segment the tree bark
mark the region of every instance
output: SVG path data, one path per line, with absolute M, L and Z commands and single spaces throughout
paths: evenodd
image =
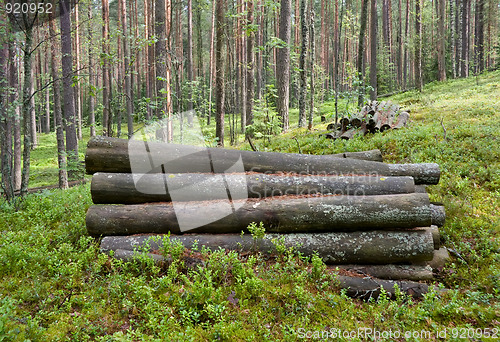
M 310 17 L 310 43 L 310 102 L 308 120 L 308 130 L 312 130 L 313 123 L 314 109 L 315 83 L 314 62 L 315 64 L 315 38 L 314 17 L 313 0 L 311 0 Z
M 186 248 L 191 248 L 197 240 L 199 246 L 204 246 L 214 251 L 220 248 L 242 252 L 259 251 L 266 253 L 276 253 L 276 248 L 273 241 L 284 244 L 286 248 L 291 248 L 309 257 L 316 253 L 327 264 L 350 264 L 354 263 L 373 264 L 381 264 L 401 262 L 418 262 L 431 260 L 434 252 L 431 234 L 424 230 L 411 230 L 409 231 L 381 231 L 340 233 L 326 233 L 312 234 L 308 233 L 286 234 L 266 234 L 263 238 L 255 239 L 250 235 L 230 234 L 194 234 L 159 236 L 153 240 L 151 235 L 127 236 L 108 236 L 103 238 L 101 242 L 101 252 L 108 253 L 119 249 L 132 251 L 142 247 L 149 252 L 159 251 L 163 246 L 163 239 L 170 239 L 170 241 L 178 241 Z M 396 265 L 386 265 L 386 270 L 395 269 Z M 412 266 L 406 266 L 406 273 L 411 274 Z M 370 269 L 369 265 L 364 269 Z M 378 266 L 370 266 L 374 268 Z
M 276 106 L 278 114 L 281 119 L 281 123 L 283 131 L 287 131 L 289 127 L 289 94 L 290 72 L 290 49 L 291 27 L 291 0 L 281 0 L 280 13 L 279 38 L 283 41 L 284 46 L 279 47 L 277 51 L 277 93 Z
M 370 42 L 371 55 L 370 68 L 370 85 L 372 89 L 370 92 L 370 99 L 373 101 L 377 99 L 377 38 L 377 21 L 378 23 L 376 0 L 371 0 L 371 11 L 370 9 L 371 14 L 370 25 L 371 25 L 370 32 L 371 41 Z
M 463 0 L 462 17 L 462 23 L 461 56 L 461 61 L 460 65 L 461 71 L 461 77 L 469 77 L 469 41 L 470 37 L 469 33 L 470 21 L 470 16 L 471 0 Z
M 17 53 L 16 48 L 16 43 L 13 38 L 9 45 L 9 86 L 11 90 L 9 101 L 12 107 L 13 119 L 13 169 L 12 173 L 14 188 L 17 192 L 21 187 L 21 181 L 22 175 L 21 171 L 22 167 L 21 154 L 21 117 L 19 101 L 19 81 L 18 77 L 19 67 L 18 59 L 16 57 Z
M 70 179 L 76 175 L 75 169 L 78 164 L 78 147 L 77 134 L 75 124 L 75 96 L 72 85 L 73 83 L 72 56 L 71 32 L 70 9 L 70 0 L 59 0 L 60 11 L 61 41 L 63 84 L 63 94 L 65 118 L 66 144 L 66 150 L 70 171 L 68 172 Z
M 224 146 L 225 102 L 224 69 L 225 59 L 223 55 L 224 41 L 224 18 L 225 14 L 224 7 L 224 0 L 214 0 L 216 3 L 216 31 L 215 64 L 215 69 L 216 97 L 216 138 L 218 139 L 217 144 L 219 146 Z
M 170 174 L 166 176 L 162 174 L 147 174 L 143 175 L 119 173 L 97 173 L 93 176 L 91 189 L 92 199 L 95 204 L 133 204 L 157 202 L 201 200 L 215 200 L 228 198 L 226 192 L 217 193 L 212 190 L 225 184 L 231 184 L 233 190 L 250 198 L 259 198 L 292 195 L 332 194 L 337 195 L 362 196 L 411 193 L 416 192 L 413 177 L 382 177 L 360 176 L 347 177 L 325 176 L 288 176 L 265 174 L 229 174 L 224 176 L 211 174 Z M 187 188 L 191 193 L 178 194 Z M 164 189 L 163 193 L 159 193 L 158 189 Z
M 1 180 L 0 187 L 7 201 L 10 202 L 14 197 L 14 187 L 12 175 L 13 170 L 12 165 L 13 161 L 12 156 L 12 128 L 13 118 L 9 112 L 10 108 L 9 102 L 9 64 L 12 63 L 9 59 L 9 37 L 10 33 L 8 27 L 7 18 L 0 14 L 0 30 L 3 34 L 0 38 L 0 150 Z
M 87 35 L 89 43 L 88 51 L 89 69 L 89 109 L 88 109 L 90 132 L 90 137 L 94 137 L 96 135 L 96 131 L 95 126 L 96 126 L 95 119 L 95 102 L 97 90 L 95 75 L 94 65 L 94 61 L 93 44 L 92 46 L 93 38 L 93 4 L 89 2 L 88 15 L 88 20 L 89 22 Z
M 413 164 L 388 164 L 363 160 L 345 159 L 340 162 L 338 158 L 325 155 L 305 155 L 289 153 L 243 151 L 215 148 L 208 148 L 192 146 L 149 142 L 147 145 L 150 153 L 146 152 L 146 142 L 133 140 L 128 141 L 123 139 L 97 137 L 91 139 L 88 144 L 86 158 L 86 167 L 87 173 L 92 174 L 96 172 L 114 172 L 131 173 L 131 163 L 145 169 L 142 173 L 153 172 L 162 172 L 161 163 L 167 173 L 216 172 L 223 172 L 231 168 L 241 157 L 244 171 L 270 173 L 293 172 L 303 174 L 325 175 L 329 174 L 344 175 L 413 176 L 416 184 L 437 184 L 440 175 L 439 166 L 433 163 Z M 150 155 L 154 164 L 151 166 Z M 214 170 L 211 169 L 212 162 Z
M 306 61 L 307 59 L 307 51 L 309 43 L 309 25 L 307 9 L 307 0 L 301 0 L 301 6 L 300 10 L 301 14 L 301 22 L 302 42 L 300 55 L 299 60 L 299 73 L 300 77 L 299 98 L 299 119 L 298 126 L 303 128 L 306 124 L 306 107 L 307 85 Z
M 187 108 L 189 112 L 188 115 L 188 124 L 191 126 L 193 123 L 193 113 L 191 112 L 193 109 L 193 83 L 194 79 L 193 62 L 193 27 L 192 16 L 193 12 L 192 7 L 192 0 L 187 0 L 187 57 L 186 59 L 187 65 L 188 89 L 188 106 Z
M 102 123 L 103 135 L 108 137 L 109 133 L 108 126 L 109 126 L 110 112 L 110 99 L 111 81 L 109 77 L 109 70 L 110 66 L 109 59 L 110 61 L 109 32 L 109 0 L 102 0 L 102 18 L 103 22 L 102 33 L 102 49 L 103 51 L 102 58 L 103 96 L 102 94 L 103 104 L 103 112 Z
M 188 231 L 200 233 L 238 233 L 245 229 L 253 222 L 263 222 L 269 232 L 282 233 L 307 232 L 360 231 L 380 229 L 385 230 L 424 227 L 439 223 L 442 208 L 430 204 L 428 194 L 415 193 L 409 194 L 370 196 L 302 196 L 296 197 L 288 196 L 260 199 L 234 199 L 230 201 L 196 201 L 152 204 L 110 205 L 92 205 L 87 212 L 87 229 L 91 235 L 116 235 L 150 233 L 184 233 Z
M 336 266 L 341 270 L 345 270 L 351 273 L 355 273 L 366 277 L 368 275 L 379 279 L 396 280 L 410 280 L 414 281 L 429 280 L 433 280 L 433 275 L 432 268 L 428 266 L 412 265 L 396 265 L 392 264 L 370 265 L 343 265 L 341 264 Z
M 416 28 L 415 35 L 415 59 L 414 63 L 415 73 L 415 85 L 417 90 L 421 91 L 423 86 L 422 75 L 422 60 L 421 62 L 422 54 L 422 50 L 421 46 L 422 42 L 422 34 L 421 30 L 422 20 L 422 15 L 421 11 L 422 7 L 422 0 L 415 0 L 415 30 Z
M 169 59 L 167 55 L 167 50 L 169 46 L 170 26 L 171 4 L 170 0 L 160 0 L 155 3 L 155 33 L 157 40 L 155 44 L 155 55 L 156 59 L 155 63 L 156 69 L 156 94 L 157 104 L 156 115 L 159 120 L 165 120 L 162 127 L 158 132 L 160 140 L 167 141 L 172 141 L 171 105 L 170 90 L 170 66 Z
M 63 120 L 61 108 L 61 93 L 59 76 L 57 59 L 59 55 L 56 50 L 56 45 L 54 41 L 51 45 L 51 72 L 53 83 L 52 83 L 54 98 L 54 115 L 56 135 L 57 145 L 58 173 L 59 188 L 64 189 L 68 188 L 68 182 L 67 165 L 64 142 Z M 56 26 L 53 14 L 50 14 L 49 21 L 49 32 L 51 37 L 56 37 Z
M 74 99 L 74 107 L 75 111 L 74 120 L 76 124 L 77 134 L 77 139 L 82 139 L 82 109 L 81 92 L 81 88 L 79 82 L 80 58 L 80 35 L 79 31 L 80 27 L 79 16 L 79 0 L 71 0 L 74 10 L 74 22 L 75 20 L 74 29 L 74 48 L 75 56 L 74 60 L 75 64 L 75 69 L 74 73 L 76 80 L 73 87 Z M 72 9 L 70 8 L 68 2 L 68 10 Z M 70 21 L 71 24 L 71 18 Z
M 255 70 L 255 58 L 254 54 L 255 36 L 254 32 L 250 31 L 247 36 L 246 57 L 247 66 L 246 83 L 247 81 L 246 88 L 247 93 L 246 96 L 246 125 L 253 125 L 253 106 L 255 94 Z M 247 25 L 253 25 L 254 21 L 254 0 L 247 1 Z
M 445 23 L 446 17 L 445 19 L 446 0 L 436 0 L 440 3 L 438 5 L 439 10 L 438 27 L 438 38 L 437 42 L 438 42 L 437 46 L 438 58 L 438 81 L 446 81 L 446 70 L 445 47 Z
M 360 19 L 360 29 L 358 45 L 357 68 L 358 75 L 359 79 L 358 92 L 359 90 L 358 101 L 358 106 L 360 109 L 364 102 L 364 78 L 365 74 L 364 61 L 364 49 L 366 28 L 368 19 L 368 0 L 362 0 L 362 7 Z
M 23 196 L 27 193 L 29 182 L 30 160 L 30 155 L 32 143 L 31 113 L 32 111 L 31 105 L 32 91 L 32 56 L 33 34 L 33 26 L 28 24 L 25 28 L 25 37 L 23 61 L 24 73 L 22 106 L 23 126 L 23 132 L 24 136 L 23 145 L 23 150 L 22 163 L 23 161 L 20 195 Z M 29 18 L 27 14 L 23 14 L 24 22 L 29 22 Z
M 125 96 L 127 115 L 127 120 L 128 138 L 130 139 L 132 136 L 134 131 L 133 122 L 133 102 L 132 93 L 131 74 L 130 51 L 130 47 L 128 37 L 127 10 L 127 5 L 125 0 L 120 0 L 121 4 L 121 17 L 123 50 L 124 57 L 125 75 Z

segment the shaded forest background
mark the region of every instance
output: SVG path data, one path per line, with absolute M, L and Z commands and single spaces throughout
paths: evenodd
M 37 135 L 56 131 L 58 143 L 59 186 L 65 188 L 69 179 L 77 177 L 79 165 L 78 142 L 83 137 L 82 130 L 89 128 L 91 137 L 97 134 L 120 137 L 131 137 L 137 124 L 163 119 L 167 122 L 160 139 L 172 141 L 176 128 L 173 117 L 191 124 L 195 115 L 206 127 L 213 127 L 214 143 L 221 146 L 240 143 L 244 137 L 260 138 L 259 127 L 266 124 L 275 133 L 288 130 L 291 126 L 312 127 L 318 103 L 338 99 L 354 110 L 370 99 L 410 89 L 422 89 L 424 84 L 449 78 L 468 77 L 499 67 L 499 3 L 495 0 L 283 0 L 279 2 L 264 0 L 182 0 L 82 1 L 55 0 L 53 14 L 30 13 L 11 15 L 6 9 L 7 0 L 0 11 L 0 128 L 2 189 L 7 198 L 14 198 L 15 192 L 26 193 L 29 185 L 30 151 L 37 148 Z M 290 108 L 298 108 L 298 120 L 291 121 Z

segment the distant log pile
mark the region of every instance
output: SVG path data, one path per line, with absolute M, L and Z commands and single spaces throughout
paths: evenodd
M 349 140 L 356 136 L 363 136 L 369 133 L 383 132 L 390 129 L 400 129 L 406 126 L 409 120 L 409 112 L 400 110 L 399 106 L 387 101 L 380 102 L 372 101 L 363 107 L 358 114 L 351 117 L 342 117 L 335 128 L 335 123 L 328 124 L 327 129 L 332 132 L 321 135 L 329 139 L 339 139 Z
M 104 252 L 114 251 L 117 257 L 129 259 L 134 257 L 134 250 L 147 244 L 152 257 L 158 262 L 167 260 L 155 253 L 166 239 L 176 240 L 189 249 L 195 243 L 214 250 L 221 248 L 245 252 L 258 251 L 272 254 L 277 252 L 276 241 L 287 248 L 292 247 L 307 257 L 317 253 L 328 265 L 339 265 L 343 273 L 341 283 L 349 287 L 353 293 L 376 294 L 380 286 L 367 290 L 370 284 L 389 285 L 374 278 L 372 282 L 348 279 L 350 274 L 369 274 L 383 279 L 406 280 L 427 280 L 432 278 L 432 271 L 427 265 L 434 257 L 439 246 L 439 227 L 445 223 L 444 206 L 430 202 L 425 186 L 439 182 L 440 172 L 436 164 L 387 164 L 380 162 L 380 150 L 324 156 L 229 150 L 98 137 L 90 140 L 86 157 L 86 171 L 93 175 L 91 193 L 94 204 L 87 212 L 87 230 L 92 236 L 103 237 L 100 248 Z M 249 234 L 241 235 L 252 222 L 265 224 L 266 234 L 257 240 Z M 401 286 L 410 288 L 428 289 L 415 283 L 402 281 Z M 149 242 L 152 234 L 164 239 L 153 243 Z

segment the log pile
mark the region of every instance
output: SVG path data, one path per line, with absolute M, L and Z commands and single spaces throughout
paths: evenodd
M 290 247 L 307 256 L 317 253 L 326 263 L 347 273 L 343 277 L 355 274 L 402 281 L 401 286 L 424 288 L 402 280 L 427 280 L 432 278 L 432 270 L 428 265 L 439 247 L 439 226 L 443 226 L 445 218 L 444 207 L 430 201 L 424 187 L 439 182 L 440 172 L 437 164 L 386 164 L 377 160 L 381 159 L 380 151 L 371 151 L 349 154 L 315 156 L 299 154 L 241 151 L 109 138 L 97 137 L 90 140 L 86 156 L 86 172 L 92 175 L 91 194 L 94 203 L 87 212 L 86 222 L 89 235 L 102 238 L 101 247 L 102 252 L 114 251 L 116 256 L 126 259 L 133 258 L 133 250 L 146 245 L 155 261 L 166 260 L 154 253 L 161 248 L 161 242 L 149 242 L 152 234 L 180 242 L 188 249 L 195 243 L 213 250 L 222 248 L 244 252 L 259 251 L 273 254 L 277 252 L 277 240 L 281 246 Z M 266 229 L 265 235 L 257 239 L 248 234 L 241 235 L 252 222 L 262 222 Z M 342 278 L 341 285 L 359 283 L 360 288 L 351 293 L 368 293 L 365 287 L 371 284 L 394 284 L 376 280 L 366 283 Z M 370 295 L 376 294 L 380 286 L 369 290 Z M 137 167 L 144 172 L 137 173 Z
M 383 132 L 390 129 L 400 129 L 406 126 L 409 120 L 409 113 L 400 109 L 398 105 L 394 104 L 389 101 L 378 102 L 372 101 L 365 105 L 359 113 L 351 117 L 342 117 L 335 128 L 335 123 L 328 124 L 327 129 L 332 132 L 320 135 L 329 139 L 340 139 L 349 140 L 356 136 L 363 136 L 369 133 Z

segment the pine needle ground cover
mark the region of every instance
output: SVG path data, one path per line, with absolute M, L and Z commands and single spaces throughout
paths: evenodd
M 91 204 L 89 183 L 65 191 L 53 190 L 29 195 L 21 202 L 0 205 L 0 341 L 178 341 L 225 340 L 229 341 L 376 340 L 427 341 L 446 336 L 446 340 L 494 340 L 500 338 L 500 164 L 500 72 L 495 72 L 473 78 L 426 85 L 422 93 L 411 92 L 391 97 L 392 101 L 412 111 L 409 128 L 346 141 L 333 141 L 317 137 L 327 126 L 318 122 L 313 131 L 294 129 L 286 134 L 255 142 L 260 150 L 322 154 L 380 148 L 387 162 L 435 162 L 441 165 L 442 177 L 438 185 L 428 187 L 432 200 L 445 203 L 447 214 L 442 243 L 453 251 L 451 261 L 436 276 L 436 285 L 451 289 L 445 295 L 431 292 L 418 302 L 401 294 L 393 301 L 382 295 L 377 301 L 365 302 L 348 298 L 336 285 L 335 277 L 318 257 L 306 258 L 292 250 L 282 249 L 276 257 L 268 258 L 258 254 L 241 255 L 224 251 L 210 252 L 200 246 L 188 251 L 175 244 L 167 245 L 162 252 L 172 257 L 173 263 L 167 267 L 156 266 L 148 257 L 133 263 L 115 260 L 98 252 L 98 241 L 86 236 L 85 211 Z M 34 165 L 32 186 L 56 184 L 55 168 L 55 138 L 51 135 L 41 137 L 41 148 L 33 152 Z M 193 253 L 203 258 L 206 267 L 192 268 L 185 266 L 186 257 Z M 333 103 L 326 103 L 317 110 L 331 117 Z

